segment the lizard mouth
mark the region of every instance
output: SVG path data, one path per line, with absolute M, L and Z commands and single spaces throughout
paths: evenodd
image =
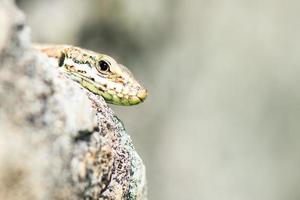
M 94 82 L 94 85 L 90 80 L 86 80 L 82 79 L 82 80 L 80 83 L 83 87 L 87 89 L 91 92 L 95 94 L 100 95 L 104 98 L 106 102 L 117 105 L 127 106 L 132 105 L 136 105 L 144 101 L 148 95 L 147 90 L 143 89 L 139 89 L 135 95 L 129 95 L 127 94 L 125 95 L 121 93 L 118 93 L 112 90 L 108 90 L 103 88 L 100 86 L 96 86 Z
M 145 89 L 141 89 L 143 90 L 138 91 L 137 95 L 124 95 L 120 93 L 114 94 L 112 94 L 107 91 L 102 93 L 101 96 L 108 102 L 112 104 L 119 105 L 124 105 L 122 106 L 130 105 L 134 105 L 138 104 L 142 102 L 146 99 L 147 95 L 147 91 Z
M 77 82 L 83 87 L 91 92 L 95 94 L 100 95 L 104 98 L 106 102 L 117 105 L 127 106 L 134 105 L 138 104 L 144 101 L 148 95 L 147 90 L 143 88 L 139 88 L 135 94 L 126 94 L 126 95 L 121 92 L 117 92 L 113 90 L 109 90 L 100 84 L 98 84 L 94 81 L 89 78 L 82 75 L 76 74 L 68 73 L 71 78 Z

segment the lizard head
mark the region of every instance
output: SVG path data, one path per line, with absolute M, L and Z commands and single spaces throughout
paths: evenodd
M 144 101 L 147 96 L 147 90 L 136 80 L 132 74 L 126 67 L 121 64 L 117 63 L 114 59 L 109 56 L 103 54 L 97 56 L 95 67 L 97 76 L 94 77 L 95 83 L 101 85 L 102 95 L 106 101 L 113 104 L 122 105 L 134 105 Z
M 105 100 L 106 102 L 118 105 L 133 105 L 138 104 L 144 101 L 147 96 L 147 90 L 135 79 L 130 71 L 126 67 L 121 64 L 117 63 L 114 59 L 109 56 L 103 54 L 99 54 L 92 52 L 88 52 L 89 57 L 84 62 L 80 63 L 76 63 L 76 61 L 70 57 L 72 64 L 68 66 L 72 66 L 73 70 L 68 70 L 69 74 L 76 78 L 79 83 L 84 87 L 93 93 L 101 95 Z M 68 64 L 67 58 L 64 64 Z

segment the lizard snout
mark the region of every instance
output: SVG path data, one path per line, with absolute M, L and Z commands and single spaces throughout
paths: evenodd
M 144 101 L 148 95 L 148 93 L 146 89 L 142 89 L 140 90 L 139 90 L 137 94 L 138 98 L 142 101 Z

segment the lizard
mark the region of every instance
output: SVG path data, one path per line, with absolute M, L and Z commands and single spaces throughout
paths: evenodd
M 107 103 L 124 106 L 135 105 L 144 101 L 148 95 L 147 90 L 136 80 L 132 74 L 124 65 L 117 63 L 117 61 L 110 56 L 70 45 L 54 45 L 34 44 L 33 48 L 47 55 L 48 57 L 56 59 L 58 68 L 62 70 L 66 75 L 86 89 L 97 95 L 101 95 Z

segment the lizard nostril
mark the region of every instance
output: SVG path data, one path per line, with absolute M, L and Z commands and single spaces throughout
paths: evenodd
M 143 90 L 139 90 L 137 94 L 137 95 L 143 102 L 144 98 L 145 100 L 148 94 L 146 89 L 141 89 Z

